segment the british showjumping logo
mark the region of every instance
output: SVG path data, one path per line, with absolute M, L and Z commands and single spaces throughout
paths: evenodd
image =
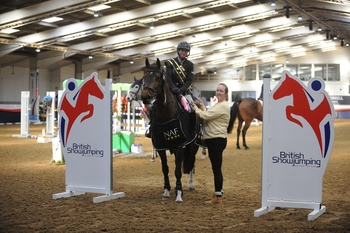
M 315 77 L 310 80 L 307 87 L 298 77 L 293 76 L 287 71 L 283 71 L 281 80 L 274 90 L 272 96 L 275 101 L 288 96 L 292 96 L 293 99 L 292 104 L 285 107 L 285 115 L 287 119 L 303 128 L 305 125 L 297 118 L 299 117 L 303 118 L 311 127 L 317 140 L 322 158 L 325 158 L 329 155 L 330 151 L 331 140 L 333 136 L 332 126 L 335 114 L 331 99 L 325 89 L 324 81 L 319 77 Z
M 78 85 L 75 79 L 69 79 L 66 84 L 66 89 L 62 96 L 60 105 L 59 109 L 60 117 L 60 125 L 59 130 L 62 146 L 65 148 L 68 142 L 70 133 L 73 125 L 82 123 L 84 121 L 90 118 L 94 115 L 95 107 L 88 99 L 92 96 L 102 100 L 104 97 L 103 89 L 101 87 L 97 78 L 97 73 L 92 73 L 89 77 L 85 79 L 81 86 Z

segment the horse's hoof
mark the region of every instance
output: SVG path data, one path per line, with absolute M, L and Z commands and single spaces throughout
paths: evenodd
M 242 149 L 240 147 L 236 147 L 236 149 Z
M 250 149 L 248 148 L 250 147 L 245 147 L 246 150 Z
M 179 200 L 174 201 L 178 204 L 182 204 L 183 202 L 183 200 L 179 201 L 181 200 Z
M 162 199 L 163 200 L 167 201 L 170 200 L 170 196 L 163 196 Z
M 154 162 L 155 160 L 154 159 L 150 159 L 150 162 Z
M 202 155 L 201 158 L 201 160 L 205 160 L 205 155 Z
M 194 187 L 190 187 L 189 190 L 190 192 L 194 192 L 195 190 L 195 188 Z

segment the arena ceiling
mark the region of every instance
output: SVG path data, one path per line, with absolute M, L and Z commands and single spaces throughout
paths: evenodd
M 0 2 L 0 66 L 29 66 L 28 58 L 37 56 L 37 68 L 54 70 L 77 61 L 82 62 L 84 70 L 96 69 L 97 70 L 108 69 L 114 65 L 120 65 L 120 74 L 142 70 L 146 56 L 152 61 L 157 58 L 165 60 L 175 56 L 177 43 L 184 40 L 188 41 L 192 47 L 190 58 L 195 63 L 195 73 L 208 73 L 221 69 L 271 61 L 278 59 L 286 60 L 290 57 L 300 56 L 317 51 L 326 51 L 338 49 L 348 49 L 350 54 L 350 46 L 346 46 L 350 41 L 350 0 L 280 0 L 274 1 L 264 0 L 99 0 L 13 0 Z M 90 9 L 103 4 L 108 8 L 100 10 Z M 47 22 L 50 17 L 59 17 L 61 21 Z M 277 6 L 271 6 L 271 2 L 275 2 Z M 100 17 L 94 17 L 94 13 L 98 13 Z M 298 16 L 302 16 L 303 20 L 298 20 Z M 155 28 L 149 29 L 152 24 Z

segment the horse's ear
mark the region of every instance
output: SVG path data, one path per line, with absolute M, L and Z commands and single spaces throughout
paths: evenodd
M 159 68 L 160 70 L 161 66 L 159 58 L 157 58 L 157 62 L 156 63 L 158 68 Z
M 138 81 L 137 80 L 135 76 L 134 77 L 134 82 Z
M 149 68 L 150 66 L 150 64 L 148 58 L 146 58 L 145 63 L 146 67 Z

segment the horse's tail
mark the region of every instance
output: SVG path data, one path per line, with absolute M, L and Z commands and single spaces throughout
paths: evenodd
M 234 123 L 237 117 L 238 108 L 240 101 L 237 101 L 231 106 L 230 111 L 230 118 L 229 123 L 227 129 L 227 133 L 232 133 L 233 127 L 234 127 Z
M 193 143 L 191 143 L 185 147 L 184 152 L 183 168 L 183 173 L 186 174 L 190 174 L 194 167 L 196 157 L 195 157 L 198 150 L 199 146 L 192 142 Z

